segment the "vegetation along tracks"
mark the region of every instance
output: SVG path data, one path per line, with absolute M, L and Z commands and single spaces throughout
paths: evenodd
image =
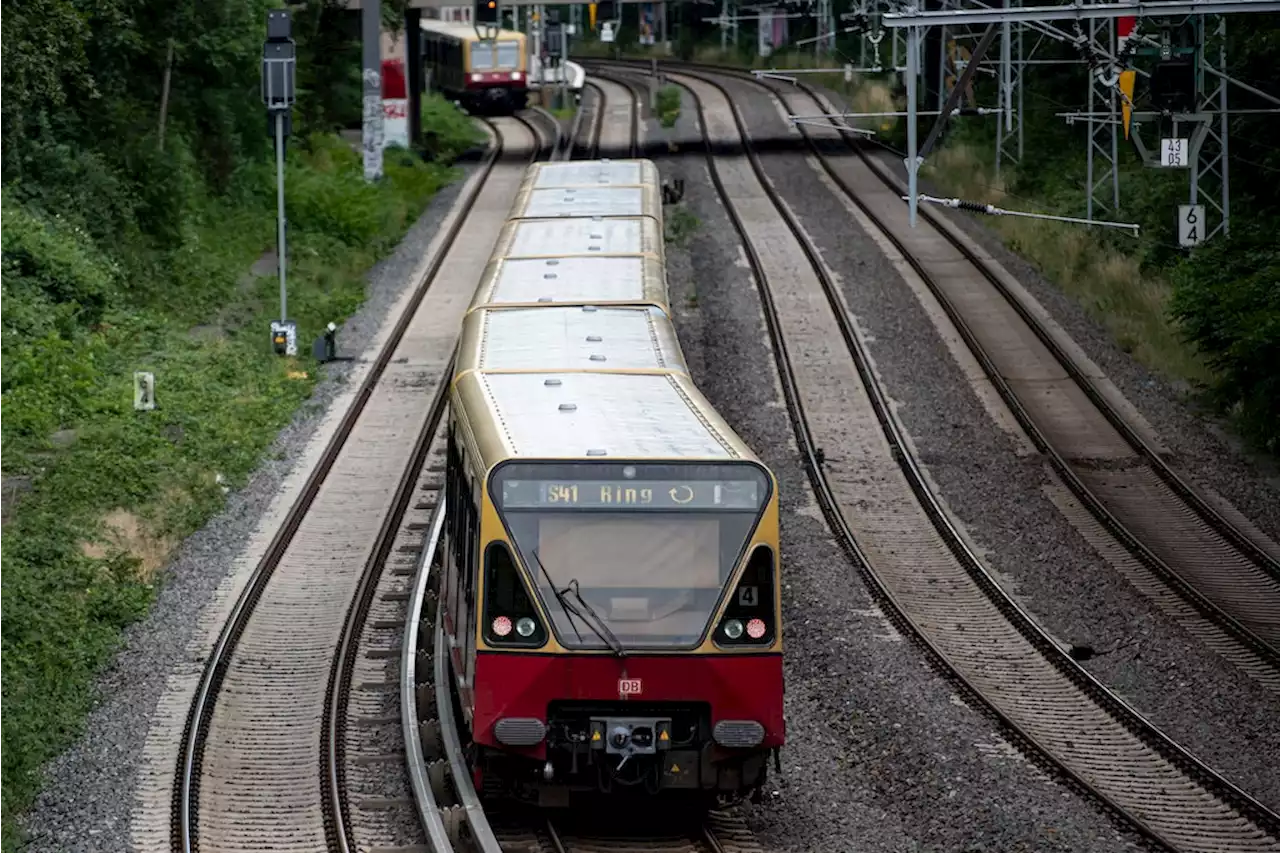
M 718 82 L 683 71 L 669 76 L 695 96 L 712 178 L 741 239 L 757 281 L 787 403 L 820 505 L 848 551 L 898 620 L 965 689 L 1007 726 L 1027 751 L 1052 764 L 1146 836 L 1173 850 L 1280 850 L 1280 818 L 1177 745 L 1080 667 L 994 581 L 931 490 L 876 375 L 839 293 L 803 229 L 767 179 L 729 94 Z M 712 150 L 727 143 L 740 145 L 747 157 L 712 158 Z M 838 355 L 829 346 L 842 339 L 847 351 Z M 824 300 L 830 311 L 813 310 Z
M 498 141 L 454 212 L 436 251 L 403 304 L 403 308 L 320 460 L 234 605 L 205 666 L 181 742 L 173 804 L 172 845 L 183 853 L 198 850 L 202 837 L 216 849 L 353 849 L 353 827 L 345 790 L 343 754 L 351 676 L 358 666 L 355 655 L 383 565 L 406 514 L 439 415 L 456 326 L 523 175 L 526 157 L 513 164 L 503 155 L 537 151 L 536 139 L 515 121 L 491 122 Z M 422 404 L 434 388 L 436 403 L 427 410 Z M 447 267 L 456 274 L 436 280 L 438 270 Z M 431 311 L 421 310 L 430 288 Z

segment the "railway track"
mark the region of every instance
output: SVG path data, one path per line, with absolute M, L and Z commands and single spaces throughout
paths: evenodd
M 1120 394 L 1008 276 L 943 216 L 924 205 L 918 229 L 910 229 L 901 197 L 907 189 L 878 155 L 883 146 L 854 139 L 836 128 L 798 126 L 828 177 L 901 253 L 941 305 L 1014 417 L 1094 523 L 1135 561 L 1123 567 L 1130 582 L 1212 650 L 1271 691 L 1280 692 L 1280 548 L 1229 505 L 1215 506 L 1169 463 L 1166 450 Z M 793 88 L 736 73 L 795 113 L 839 111 L 810 86 L 798 81 Z M 853 156 L 829 157 L 833 147 Z
M 811 241 L 768 180 L 728 92 L 712 78 L 686 71 L 667 75 L 693 95 L 707 148 L 708 169 L 747 253 L 759 289 L 788 406 L 819 502 L 834 530 L 871 585 L 900 623 L 966 691 L 1006 725 L 1024 749 L 1057 769 L 1148 838 L 1174 851 L 1280 850 L 1280 818 L 1197 760 L 1110 692 L 1067 655 L 996 583 L 936 498 L 879 383 L 841 297 Z M 729 143 L 739 145 L 746 157 L 714 158 L 710 152 Z
M 615 77 L 592 74 L 587 78 L 587 86 L 596 93 L 594 142 L 590 157 L 617 158 L 633 158 L 641 156 L 641 112 L 643 99 L 636 89 L 624 80 Z
M 386 742 L 386 728 L 399 722 L 387 662 L 399 654 L 390 639 L 402 623 L 386 616 L 403 606 L 407 559 L 428 513 L 439 472 L 429 460 L 441 415 L 456 328 L 537 143 L 531 129 L 515 120 L 490 122 L 498 143 L 466 190 L 420 280 L 413 287 L 336 432 L 237 601 L 205 665 L 181 741 L 172 812 L 171 841 L 175 851 L 342 850 L 411 846 L 416 832 L 395 813 L 413 802 L 406 797 L 379 797 L 380 785 L 393 784 L 397 774 L 385 772 L 396 744 Z

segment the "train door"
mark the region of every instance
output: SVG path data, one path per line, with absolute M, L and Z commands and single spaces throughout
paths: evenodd
M 468 547 L 467 562 L 461 575 L 462 597 L 464 604 L 466 617 L 461 629 L 465 638 L 463 642 L 464 682 L 469 688 L 474 684 L 474 680 L 478 610 L 476 603 L 476 581 L 480 558 L 480 529 L 478 505 L 476 498 L 477 487 L 469 486 L 467 490 L 469 529 L 467 535 Z
M 466 447 L 454 439 L 450 444 L 450 467 L 456 474 L 450 479 L 453 508 L 451 512 L 452 526 L 456 543 L 451 550 L 454 565 L 446 600 L 452 616 L 451 648 L 456 648 L 458 652 L 455 675 L 463 687 L 470 688 L 473 679 L 474 665 L 476 618 L 475 595 L 475 574 L 478 561 L 479 543 L 479 517 Z
M 443 563 L 444 571 L 438 590 L 438 618 L 442 619 L 446 635 L 452 646 L 457 640 L 458 613 L 456 609 L 456 593 L 460 568 L 463 564 L 461 547 L 464 540 L 462 529 L 462 491 L 460 484 L 463 480 L 461 460 L 452 423 L 449 430 L 447 448 L 445 497 L 446 501 L 445 546 Z

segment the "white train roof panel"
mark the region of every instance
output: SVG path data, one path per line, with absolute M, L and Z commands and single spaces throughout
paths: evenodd
M 576 186 L 633 186 L 643 184 L 643 173 L 640 161 L 618 161 L 598 160 L 539 164 L 533 186 L 540 189 L 547 188 Z
M 569 187 L 556 189 L 534 189 L 529 192 L 519 215 L 526 217 L 637 216 L 647 214 L 645 202 L 645 189 L 641 187 L 592 187 L 576 188 Z
M 552 370 L 670 369 L 688 373 L 672 326 L 664 313 L 656 308 L 576 306 L 557 307 L 486 309 L 468 317 L 464 325 L 463 348 L 460 352 L 458 369 L 505 370 L 537 369 Z M 478 324 L 478 348 L 471 340 L 471 324 Z M 478 350 L 474 357 L 468 350 Z
M 491 304 L 583 301 L 592 302 L 644 300 L 645 294 L 645 264 L 642 256 L 617 256 L 611 257 L 516 258 L 503 260 L 488 300 Z
M 548 373 L 476 373 L 501 425 L 514 456 L 542 458 L 589 457 L 614 458 L 681 458 L 716 459 L 739 458 L 727 440 L 702 419 L 674 375 L 664 374 Z
M 570 219 L 524 220 L 511 223 L 511 236 L 502 254 L 509 256 L 585 255 L 589 253 L 614 254 L 636 254 L 661 251 L 661 244 L 654 245 L 650 232 L 656 232 L 656 223 L 650 218 L 568 218 Z

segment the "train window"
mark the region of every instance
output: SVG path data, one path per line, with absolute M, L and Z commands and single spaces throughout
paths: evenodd
M 756 520 L 755 513 L 566 512 L 514 511 L 505 514 L 509 526 L 563 643 L 571 647 L 600 647 L 603 641 L 579 627 L 580 638 L 568 613 L 556 603 L 556 591 L 573 585 L 625 645 L 654 646 L 690 646 L 701 638 Z
M 517 41 L 512 40 L 502 41 L 497 43 L 497 67 L 503 69 L 517 69 L 519 66 L 519 45 Z
M 471 60 L 470 65 L 472 71 L 490 71 L 494 69 L 494 57 L 493 42 L 473 42 L 470 47 Z

